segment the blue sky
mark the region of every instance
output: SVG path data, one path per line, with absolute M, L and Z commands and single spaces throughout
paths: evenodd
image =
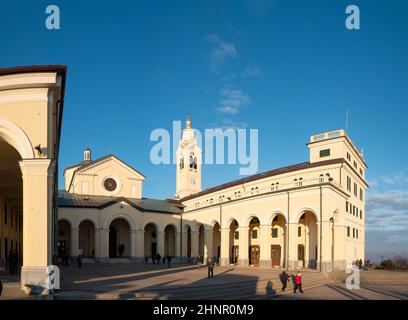
M 149 153 L 154 143 L 149 140 L 150 132 L 157 128 L 171 129 L 173 120 L 184 120 L 187 114 L 191 115 L 194 127 L 201 129 L 217 126 L 259 128 L 259 172 L 308 160 L 307 142 L 310 134 L 345 127 L 345 110 L 349 111 L 349 135 L 359 148 L 363 148 L 368 167 L 367 176 L 371 186 L 367 202 L 367 239 L 378 239 L 382 234 L 387 240 L 375 245 L 367 243 L 367 250 L 377 256 L 387 252 L 403 250 L 408 243 L 408 184 L 407 143 L 408 133 L 406 129 L 408 93 L 408 3 L 404 1 L 344 1 L 238 0 L 222 1 L 34 1 L 2 1 L 0 5 L 0 65 L 65 64 L 68 68 L 60 164 L 63 168 L 82 159 L 83 149 L 89 145 L 95 158 L 112 152 L 149 177 L 144 185 L 144 196 L 160 198 L 173 197 L 175 190 L 175 168 L 170 165 L 155 166 L 150 162 Z M 211 165 L 203 168 L 203 188 L 239 178 L 239 167 L 232 165 Z M 45 7 L 50 4 L 57 4 L 61 11 L 61 29 L 50 31 L 45 28 Z M 359 5 L 361 13 L 361 29 L 352 31 L 345 29 L 345 8 L 350 4 Z

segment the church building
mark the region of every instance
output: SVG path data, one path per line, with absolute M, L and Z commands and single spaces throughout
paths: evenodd
M 207 189 L 202 191 L 201 150 L 197 143 L 191 119 L 187 119 L 177 151 L 176 180 L 176 193 L 174 199 L 159 200 L 143 197 L 142 186 L 145 176 L 112 154 L 93 161 L 89 148 L 84 151 L 83 161 L 64 170 L 65 190 L 59 192 L 58 252 L 69 251 L 72 257 L 82 254 L 86 258 L 98 261 L 126 261 L 140 263 L 158 254 L 162 256 L 172 256 L 172 261 L 183 263 L 212 258 L 222 265 L 230 265 L 264 267 L 313 268 L 323 271 L 343 269 L 355 259 L 364 259 L 365 199 L 365 171 L 367 167 L 362 154 L 342 129 L 311 136 L 308 144 L 310 161 L 257 174 Z
M 162 200 L 148 198 L 143 193 L 143 182 L 147 177 L 112 154 L 93 160 L 90 148 L 85 149 L 82 161 L 64 169 L 64 190 L 58 190 L 58 161 L 64 104 L 66 66 L 49 65 L 11 68 L 0 68 L 0 268 L 4 269 L 9 256 L 16 256 L 21 267 L 21 286 L 32 283 L 46 285 L 50 265 L 57 263 L 57 259 L 66 251 L 74 260 L 79 254 L 90 262 L 119 262 L 140 263 L 157 255 L 173 257 L 173 262 L 188 263 L 213 258 L 218 264 L 272 268 L 312 268 L 322 271 L 347 268 L 355 259 L 365 259 L 365 192 L 368 187 L 365 178 L 367 166 L 362 154 L 342 129 L 313 135 L 308 142 L 309 161 L 264 172 L 202 190 L 202 151 L 198 145 L 191 121 L 187 120 L 177 151 L 175 198 Z

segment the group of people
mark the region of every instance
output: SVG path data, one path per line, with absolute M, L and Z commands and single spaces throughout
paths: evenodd
M 289 281 L 292 281 L 294 286 L 293 292 L 296 294 L 299 289 L 300 293 L 304 293 L 303 289 L 302 288 L 302 274 L 299 270 L 295 275 L 288 274 L 285 270 L 279 275 L 280 280 L 282 284 L 281 294 L 283 294 L 286 288 Z
M 370 261 L 369 259 L 368 261 L 368 259 L 364 261 L 364 265 L 363 266 L 363 262 L 362 259 L 358 259 L 354 261 L 352 261 L 352 265 L 355 266 L 356 266 L 360 269 L 364 266 L 364 267 L 368 267 L 367 268 L 371 266 Z
M 168 266 L 170 269 L 172 257 L 169 255 L 162 257 L 161 256 L 158 252 L 156 255 L 154 255 L 151 257 L 153 265 L 154 264 L 160 264 L 162 260 L 162 263 L 165 264 L 167 260 L 167 263 Z M 149 260 L 149 257 L 147 256 L 145 256 L 145 264 L 148 264 Z

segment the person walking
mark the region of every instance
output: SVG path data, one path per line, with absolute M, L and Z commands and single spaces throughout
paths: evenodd
M 290 282 L 291 278 L 291 277 L 285 270 L 281 273 L 280 273 L 279 277 L 282 284 L 281 294 L 283 294 L 287 286 L 289 280 Z
M 77 250 L 79 251 L 78 254 L 77 259 L 78 267 L 81 268 L 82 268 L 82 251 L 81 249 Z
M 197 262 L 198 270 L 202 269 L 201 268 L 201 258 L 202 257 L 198 256 L 197 256 L 196 260 L 197 258 Z
M 161 260 L 161 255 L 158 253 L 156 256 L 157 264 L 160 264 Z
M 207 266 L 208 266 L 208 278 L 212 278 L 213 277 L 214 269 L 215 264 L 212 258 L 209 258 Z
M 171 266 L 171 261 L 172 257 L 169 255 L 167 256 L 167 260 L 168 268 L 172 267 Z
M 295 282 L 294 293 L 297 293 L 298 288 L 300 292 L 303 293 L 304 293 L 302 289 L 302 275 L 300 271 L 296 274 L 295 278 Z

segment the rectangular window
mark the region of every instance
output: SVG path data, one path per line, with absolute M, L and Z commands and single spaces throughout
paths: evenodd
M 355 160 L 353 164 L 356 169 L 357 169 L 357 164 Z
M 346 201 L 346 212 L 348 212 L 348 209 L 349 205 L 348 201 Z
M 301 237 L 301 226 L 298 226 L 298 237 Z
M 355 228 L 353 228 L 353 238 L 355 238 Z
M 347 237 L 350 237 L 350 228 L 348 225 L 347 230 Z
M 89 193 L 89 182 L 87 181 L 82 181 L 82 193 L 88 195 Z
M 239 231 L 236 231 L 234 234 L 234 238 L 235 240 L 239 240 Z
M 357 198 L 357 189 L 358 191 L 357 185 L 358 184 L 354 183 L 354 194 Z
M 258 236 L 257 231 L 257 230 L 252 230 L 252 239 L 257 239 L 257 234 Z
M 277 238 L 278 236 L 278 229 L 276 228 L 272 228 L 272 238 Z
M 347 177 L 347 190 L 350 191 L 351 191 L 351 179 L 348 175 Z
M 360 190 L 360 200 L 363 201 L 363 191 L 361 187 Z
M 361 176 L 363 176 L 363 171 L 360 167 L 359 171 Z
M 356 237 L 358 240 L 358 229 L 356 229 Z
M 360 219 L 362 219 L 362 210 L 360 210 Z
M 137 187 L 136 186 L 132 186 L 131 189 L 131 198 L 136 198 L 137 191 Z
M 325 150 L 320 150 L 320 157 L 326 157 L 330 156 L 330 149 L 323 149 Z
M 350 162 L 351 161 L 351 157 L 349 153 L 347 151 L 347 158 Z

